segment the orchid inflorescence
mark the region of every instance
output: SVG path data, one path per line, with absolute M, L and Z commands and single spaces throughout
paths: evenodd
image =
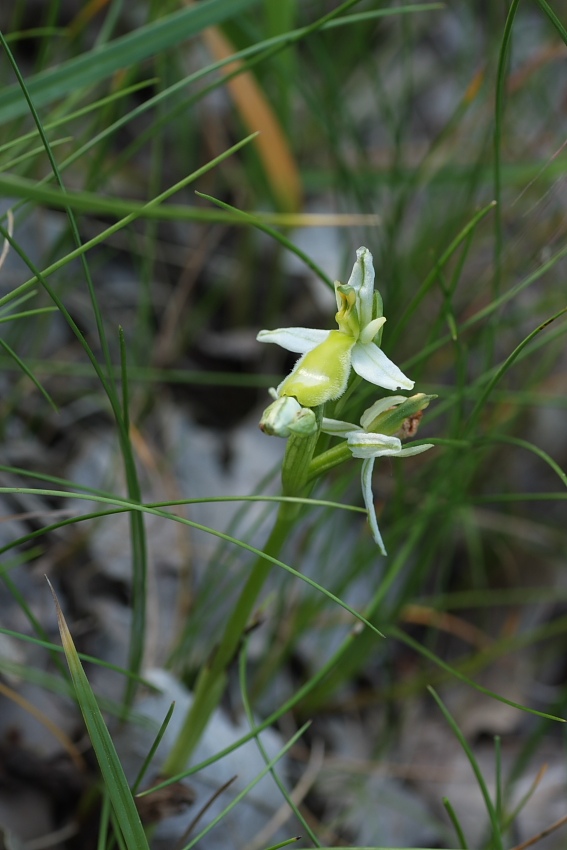
M 400 435 L 407 436 L 407 422 L 416 422 L 433 397 L 421 393 L 408 398 L 398 395 L 381 398 L 365 411 L 358 425 L 316 415 L 314 408 L 339 398 L 346 391 L 352 369 L 360 378 L 388 390 L 412 389 L 414 384 L 383 352 L 378 344 L 385 321 L 380 294 L 374 290 L 374 272 L 372 256 L 369 250 L 361 246 L 347 285 L 335 282 L 337 330 L 328 331 L 308 328 L 293 328 L 259 331 L 258 341 L 275 343 L 290 351 L 301 354 L 292 371 L 271 394 L 275 400 L 264 412 L 259 426 L 266 434 L 299 439 L 321 432 L 344 438 L 348 451 L 345 455 L 362 459 L 362 492 L 373 537 L 384 556 L 386 552 L 378 526 L 371 486 L 375 458 L 386 456 L 406 457 L 427 451 L 433 444 L 425 444 L 403 448 Z M 335 452 L 334 456 L 340 463 L 346 457 Z M 322 454 L 311 465 L 322 459 Z

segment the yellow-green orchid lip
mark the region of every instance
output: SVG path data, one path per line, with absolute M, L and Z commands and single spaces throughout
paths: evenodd
M 290 374 L 277 388 L 278 396 L 294 396 L 302 406 L 315 407 L 328 400 L 340 397 L 346 389 L 351 367 L 351 350 L 355 343 L 354 338 L 339 331 L 330 331 L 326 339 L 301 357 Z
M 307 328 L 293 328 L 259 331 L 257 341 L 277 344 L 286 349 L 302 355 L 289 375 L 278 388 L 278 395 L 293 396 L 304 406 L 315 406 L 340 397 L 345 391 L 351 369 L 364 379 L 378 386 L 392 390 L 402 389 L 411 390 L 414 384 L 382 351 L 374 341 L 386 318 L 374 314 L 377 302 L 374 291 L 374 272 L 372 256 L 368 249 L 362 247 L 357 250 L 357 258 L 347 285 L 335 284 L 338 330 L 327 331 Z

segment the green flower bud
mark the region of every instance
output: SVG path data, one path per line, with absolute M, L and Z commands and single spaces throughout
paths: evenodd
M 283 396 L 274 401 L 264 412 L 259 424 L 260 430 L 269 435 L 287 438 L 293 433 L 299 436 L 307 436 L 313 434 L 317 429 L 316 417 L 312 409 L 302 407 L 295 398 Z
M 365 411 L 361 419 L 362 428 L 366 431 L 385 435 L 405 437 L 413 436 L 407 425 L 408 421 L 417 423 L 423 411 L 436 396 L 419 393 L 407 398 L 399 396 L 381 399 Z

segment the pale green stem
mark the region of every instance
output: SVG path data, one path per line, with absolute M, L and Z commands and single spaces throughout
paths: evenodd
M 328 450 L 313 458 L 309 466 L 307 477 L 307 482 L 311 482 L 325 472 L 341 464 L 352 457 L 352 453 L 346 440 Z
M 219 704 L 226 686 L 228 670 L 237 653 L 259 595 L 270 571 L 270 563 L 261 555 L 256 560 L 228 621 L 220 642 L 198 675 L 191 706 L 185 719 L 181 731 L 162 768 L 164 776 L 173 776 L 183 771 L 206 727 L 212 714 Z M 309 466 L 318 437 L 318 431 L 313 435 L 306 437 L 291 436 L 288 440 L 282 472 L 283 491 L 285 496 L 300 496 L 304 494 Z M 264 548 L 264 554 L 274 558 L 278 556 L 293 527 L 299 511 L 299 505 L 292 503 L 281 503 L 276 521 Z M 319 408 L 318 419 L 320 424 L 322 412 Z

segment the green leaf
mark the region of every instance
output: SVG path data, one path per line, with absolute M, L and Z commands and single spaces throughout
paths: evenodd
M 111 737 L 82 666 L 60 606 L 52 586 L 48 581 L 55 603 L 62 643 L 76 695 L 101 772 L 114 814 L 122 832 L 127 850 L 149 850 L 147 839 L 129 786 Z
M 208 27 L 240 14 L 248 7 L 256 4 L 259 0 L 208 0 L 157 20 L 89 52 L 70 60 L 51 70 L 39 72 L 27 81 L 28 89 L 36 107 L 42 107 L 79 89 L 99 83 L 121 69 L 128 68 L 178 45 Z M 3 123 L 26 114 L 28 109 L 18 84 L 4 90 L 0 97 L 0 115 Z

